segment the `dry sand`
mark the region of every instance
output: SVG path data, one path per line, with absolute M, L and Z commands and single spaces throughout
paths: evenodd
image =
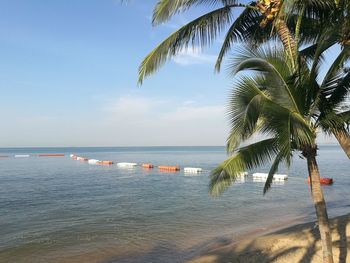
M 210 245 L 205 253 L 187 262 L 188 263 L 234 263 L 238 262 L 245 263 L 262 263 L 266 262 L 293 263 L 322 263 L 322 252 L 320 239 L 317 225 L 314 223 L 309 223 L 305 224 L 297 225 L 279 231 L 248 240 L 235 241 L 222 243 L 218 242 Z M 333 253 L 335 262 L 343 263 L 350 262 L 350 214 L 330 220 L 331 224 L 333 245 Z

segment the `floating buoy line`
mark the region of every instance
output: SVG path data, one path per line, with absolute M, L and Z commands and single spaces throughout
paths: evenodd
M 150 163 L 145 163 L 141 164 L 126 162 L 119 162 L 115 164 L 119 168 L 134 168 L 138 166 L 145 169 L 153 169 L 157 167 L 159 171 L 170 172 L 177 172 L 181 171 L 180 166 L 159 165 L 157 166 Z M 114 162 L 109 160 L 103 160 L 91 159 L 84 157 L 78 156 L 74 154 L 70 154 L 70 159 L 85 162 L 91 165 L 105 165 L 107 166 L 114 165 Z M 12 156 L 15 158 L 43 157 L 64 157 L 66 154 L 56 153 L 50 153 L 48 154 L 38 154 L 34 155 L 24 154 L 16 154 Z M 193 167 L 184 167 L 182 171 L 186 174 L 199 174 L 203 172 L 203 168 Z M 253 181 L 265 182 L 268 177 L 268 173 L 252 173 Z M 273 182 L 282 182 L 288 179 L 288 174 L 273 174 Z M 333 178 L 320 178 L 321 184 L 326 185 L 330 185 L 334 182 Z M 239 181 L 244 181 L 244 178 L 248 176 L 248 172 L 243 172 L 235 178 Z M 12 157 L 9 155 L 0 155 L 0 158 L 7 158 Z M 310 183 L 310 179 L 308 178 L 307 182 Z
M 179 166 L 172 166 L 162 165 L 156 166 L 152 164 L 148 163 L 141 164 L 126 162 L 119 162 L 115 164 L 117 165 L 116 166 L 120 168 L 133 168 L 139 166 L 146 169 L 152 169 L 156 167 L 160 170 L 162 171 L 177 172 L 181 170 Z M 85 162 L 89 164 L 96 165 L 112 165 L 115 163 L 112 161 L 104 160 L 90 159 L 72 154 L 70 154 L 70 158 L 74 160 Z M 203 172 L 201 168 L 195 168 L 188 167 L 184 168 L 185 173 L 186 172 L 197 173 Z
M 138 166 L 145 169 L 153 169 L 157 167 L 159 171 L 170 172 L 177 172 L 181 171 L 180 166 L 159 165 L 157 166 L 153 164 L 149 163 L 144 163 L 140 164 L 128 162 L 119 162 L 115 165 L 119 168 L 123 168 L 130 169 L 134 168 Z M 90 159 L 72 154 L 70 154 L 71 159 L 89 163 L 89 164 L 100 165 L 106 164 L 111 165 L 115 164 L 112 161 L 103 161 L 94 159 Z M 199 174 L 203 172 L 203 168 L 193 167 L 184 167 L 182 171 L 186 174 Z M 253 173 L 252 175 L 254 180 L 258 179 L 260 181 L 266 181 L 268 174 L 266 173 Z M 275 181 L 284 181 L 288 179 L 288 175 L 282 174 L 274 174 L 273 179 Z M 243 172 L 237 176 L 237 180 L 242 180 L 249 175 L 248 172 Z

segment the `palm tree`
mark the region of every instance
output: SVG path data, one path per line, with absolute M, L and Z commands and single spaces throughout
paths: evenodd
M 322 52 L 339 41 L 339 38 L 326 40 L 324 35 L 320 36 L 315 29 L 322 27 L 325 20 L 331 16 L 333 20 L 329 24 L 336 31 L 334 26 L 341 25 L 340 19 L 335 19 L 335 8 L 349 7 L 347 0 L 323 1 L 312 0 L 276 1 L 257 0 L 247 4 L 232 0 L 159 0 L 154 12 L 153 23 L 155 25 L 166 21 L 175 14 L 183 11 L 197 4 L 215 5 L 221 2 L 222 6 L 192 21 L 172 34 L 154 49 L 143 61 L 139 69 L 139 81 L 141 85 L 145 77 L 153 73 L 168 60 L 184 48 L 195 46 L 204 47 L 210 44 L 226 27 L 230 26 L 216 64 L 216 69 L 219 70 L 223 58 L 231 48 L 234 42 L 245 41 L 251 44 L 264 42 L 277 35 L 284 45 L 284 51 L 265 51 L 260 49 L 253 51 L 246 50 L 241 55 L 236 57 L 232 67 L 236 73 L 247 70 L 254 70 L 259 73 L 251 77 L 245 76 L 237 84 L 237 88 L 233 93 L 231 100 L 231 112 L 232 129 L 228 141 L 228 152 L 233 155 L 212 172 L 210 190 L 212 194 L 219 194 L 235 181 L 236 176 L 242 172 L 273 161 L 264 189 L 264 193 L 269 189 L 273 176 L 282 161 L 290 165 L 292 153 L 299 152 L 306 158 L 311 181 L 312 193 L 318 219 L 324 254 L 324 262 L 333 262 L 330 233 L 325 202 L 320 184 L 320 177 L 316 159 L 317 152 L 316 135 L 319 130 L 338 135 L 346 140 L 339 140 L 341 144 L 349 142 L 349 134 L 346 126 L 349 122 L 350 111 L 342 111 L 342 105 L 349 89 L 349 74 L 342 71 L 344 61 L 348 58 L 347 40 L 343 42 L 345 48 L 331 67 L 321 83 L 317 81 Z M 243 147 L 238 146 L 257 132 L 267 135 L 268 139 Z M 299 53 L 297 47 L 300 41 L 316 40 L 316 43 Z M 239 7 L 245 8 L 239 17 L 233 20 L 232 10 Z M 312 63 L 310 67 L 304 62 L 311 59 Z M 350 12 L 341 10 L 345 18 Z M 348 154 L 350 158 L 350 146 Z
M 252 44 L 262 43 L 276 36 L 281 40 L 288 56 L 293 57 L 297 55 L 299 40 L 308 41 L 317 39 L 319 35 L 319 29 L 327 25 L 339 30 L 345 27 L 341 32 L 343 36 L 347 34 L 344 30 L 348 30 L 346 26 L 338 27 L 348 20 L 348 12 L 343 10 L 349 10 L 348 0 L 336 1 L 295 0 L 291 1 L 275 0 L 257 0 L 247 4 L 234 0 L 159 0 L 154 10 L 153 19 L 153 25 L 157 25 L 170 19 L 173 15 L 186 10 L 194 5 L 205 4 L 212 6 L 221 4 L 220 7 L 199 17 L 177 30 L 161 43 L 143 60 L 139 69 L 139 85 L 143 82 L 144 78 L 152 74 L 169 59 L 185 48 L 192 46 L 204 47 L 211 44 L 219 34 L 228 27 L 226 35 L 215 66 L 216 70 L 220 71 L 223 58 L 228 54 L 234 42 L 243 41 Z M 336 138 L 350 159 L 350 138 L 341 133 L 334 133 Z M 237 8 L 244 8 L 243 12 L 235 19 L 233 19 L 233 10 Z M 338 37 L 328 44 L 331 46 L 339 42 L 348 43 L 342 38 Z M 308 48 L 306 52 L 313 51 L 318 42 Z M 333 22 L 329 23 L 331 18 Z M 294 66 L 294 60 L 291 60 Z
M 336 9 L 336 1 L 318 0 L 295 0 L 291 1 L 275 0 L 260 0 L 252 1 L 247 4 L 247 1 L 227 0 L 159 0 L 154 9 L 152 23 L 155 26 L 166 22 L 176 14 L 186 11 L 193 6 L 206 5 L 214 9 L 183 26 L 172 34 L 162 42 L 151 52 L 144 59 L 139 69 L 139 83 L 142 84 L 144 78 L 152 74 L 169 59 L 177 54 L 179 51 L 194 45 L 202 47 L 209 46 L 226 28 L 227 31 L 223 45 L 218 57 L 216 68 L 219 72 L 222 60 L 231 48 L 233 43 L 241 41 L 252 44 L 265 42 L 276 36 L 278 36 L 282 42 L 287 54 L 292 55 L 296 52 L 297 44 L 296 38 L 300 35 L 307 40 L 314 39 L 318 34 L 320 26 L 329 23 L 329 19 Z M 234 11 L 238 8 L 244 8 L 240 15 L 234 19 Z M 305 26 L 301 27 L 301 21 L 303 18 Z
M 300 153 L 306 160 L 311 184 L 312 196 L 316 211 L 323 250 L 323 262 L 333 262 L 332 251 L 332 243 L 325 201 L 320 183 L 320 175 L 316 158 L 318 149 L 316 142 L 317 133 L 321 130 L 328 132 L 335 131 L 346 134 L 345 124 L 349 115 L 349 111 L 342 111 L 341 107 L 350 89 L 350 73 L 344 73 L 339 65 L 340 57 L 335 60 L 322 82 L 315 81 L 320 77 L 318 70 L 320 66 L 323 47 L 319 45 L 315 53 L 311 66 L 307 68 L 306 63 L 300 63 L 296 71 L 289 58 L 283 51 L 270 48 L 260 48 L 256 50 L 246 49 L 240 50 L 240 54 L 233 59 L 231 69 L 234 74 L 240 74 L 231 96 L 229 106 L 229 113 L 231 128 L 227 143 L 228 152 L 231 156 L 211 172 L 210 189 L 211 195 L 219 195 L 234 182 L 237 176 L 242 172 L 259 167 L 264 164 L 272 163 L 264 189 L 264 194 L 270 188 L 273 177 L 282 163 L 290 165 L 293 154 Z M 241 147 L 240 145 L 255 134 L 262 134 L 264 138 L 257 142 Z

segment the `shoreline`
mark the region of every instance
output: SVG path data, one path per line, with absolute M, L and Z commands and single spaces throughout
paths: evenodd
M 300 224 L 294 224 L 290 226 L 281 226 L 276 229 L 270 229 L 262 233 L 254 233 L 239 237 L 234 240 L 219 240 L 208 245 L 200 255 L 184 262 L 187 263 L 211 263 L 228 262 L 232 263 L 237 262 L 253 263 L 274 262 L 284 263 L 291 262 L 303 262 L 322 263 L 322 251 L 320 239 L 317 226 L 314 221 Z M 350 261 L 350 213 L 330 219 L 331 231 L 332 231 L 333 251 L 334 262 L 345 263 Z
M 272 262 L 279 263 L 322 263 L 322 253 L 318 230 L 314 222 L 299 223 L 306 218 L 295 218 L 283 223 L 278 223 L 272 224 L 265 228 L 256 228 L 256 230 L 251 230 L 220 236 L 216 238 L 204 241 L 200 244 L 194 245 L 183 250 L 174 249 L 173 259 L 179 259 L 173 262 L 195 263 L 268 263 Z M 125 245 L 116 249 L 115 245 L 106 243 L 102 243 L 94 247 L 89 246 L 69 247 L 64 248 L 64 256 L 61 250 L 52 251 L 48 254 L 41 254 L 37 250 L 36 258 L 46 258 L 48 262 L 66 263 L 98 262 L 100 263 L 133 262 L 162 262 L 163 257 L 161 251 L 155 251 L 151 244 L 148 245 L 139 250 L 130 249 L 130 247 Z M 332 233 L 334 262 L 343 263 L 350 262 L 350 213 L 348 214 L 336 217 L 330 220 Z M 18 260 L 18 262 L 31 262 L 26 260 Z

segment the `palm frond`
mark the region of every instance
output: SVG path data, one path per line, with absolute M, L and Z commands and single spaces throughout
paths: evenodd
M 143 79 L 156 71 L 169 59 L 174 56 L 180 51 L 187 48 L 197 46 L 202 47 L 210 45 L 212 42 L 222 30 L 231 20 L 231 7 L 223 7 L 208 13 L 192 21 L 172 34 L 147 55 L 145 59 L 142 62 L 139 68 L 139 74 L 138 83 L 142 85 Z
M 169 20 L 174 15 L 188 10 L 191 6 L 204 4 L 210 7 L 215 7 L 219 5 L 227 6 L 230 5 L 240 5 L 238 1 L 232 0 L 159 0 L 156 5 L 153 11 L 153 16 L 152 21 L 153 25 L 157 25 L 165 22 Z
M 273 179 L 274 174 L 277 172 L 280 164 L 283 160 L 285 158 L 284 153 L 283 151 L 280 151 L 277 155 L 273 163 L 272 164 L 268 174 L 267 180 L 266 180 L 263 191 L 263 194 L 266 194 L 267 192 L 271 187 Z
M 308 60 L 311 60 L 315 55 L 317 47 L 318 44 L 316 43 L 311 45 L 310 45 L 299 51 L 299 53 L 300 55 Z
M 317 69 L 318 69 L 320 65 L 320 61 L 321 59 L 322 61 L 324 52 L 332 46 L 338 42 L 339 36 L 338 32 L 336 31 L 332 28 L 325 28 L 325 29 L 321 31 L 318 40 L 317 45 L 313 58 L 313 62 L 310 70 L 310 74 L 311 78 L 316 78 L 313 76 L 317 76 Z
M 262 16 L 260 12 L 252 8 L 247 7 L 243 11 L 235 20 L 230 27 L 227 32 L 216 62 L 215 68 L 218 73 L 220 71 L 222 62 L 224 57 L 232 47 L 232 45 L 234 42 L 251 40 L 251 37 L 247 38 L 247 32 L 252 32 L 252 26 L 257 27 L 261 27 L 259 26 Z M 249 4 L 254 7 L 256 5 L 255 1 Z
M 299 112 L 298 106 L 286 80 L 292 73 L 292 67 L 287 57 L 285 56 L 283 51 L 269 47 L 265 48 L 263 47 L 253 51 L 247 48 L 244 49 L 233 59 L 229 69 L 233 75 L 243 71 L 254 71 L 263 74 L 266 79 L 267 84 L 265 88 L 270 98 L 286 108 L 290 108 L 295 111 Z
M 241 148 L 231 157 L 229 158 L 212 171 L 210 175 L 210 179 L 209 190 L 211 195 L 217 196 L 223 193 L 224 190 L 232 184 L 241 173 L 247 170 L 255 168 L 260 166 L 270 161 L 278 152 L 277 142 L 275 138 L 272 138 L 260 141 Z
M 264 104 L 264 111 L 265 112 L 261 113 L 263 121 L 259 122 L 259 132 L 268 136 L 274 136 L 278 138 L 280 144 L 289 143 L 291 144 L 293 142 L 297 147 L 301 147 L 303 145 L 308 145 L 313 143 L 315 139 L 315 135 L 314 131 L 310 128 L 310 124 L 306 122 L 302 116 L 296 112 L 290 111 L 284 108 L 273 102 L 269 101 Z
M 342 134 L 346 137 L 350 137 L 350 134 L 346 127 L 349 123 L 349 112 L 337 114 L 334 112 L 328 112 L 321 116 L 318 120 L 318 125 L 322 130 L 325 133 L 330 135 L 335 133 Z
M 338 113 L 338 117 L 339 115 L 345 123 L 349 124 L 350 122 L 350 110 L 349 110 L 342 112 Z
M 266 97 L 259 87 L 259 83 L 255 79 L 247 77 L 242 77 L 236 84 L 230 97 L 228 108 L 228 116 L 232 127 L 227 140 L 227 152 L 232 153 L 239 146 L 242 141 L 247 139 L 251 137 L 256 130 L 257 123 L 260 116 L 260 111 L 263 107 L 264 101 Z
M 312 18 L 316 18 L 322 21 L 327 21 L 325 20 L 329 19 L 330 15 L 336 8 L 335 1 L 323 0 L 296 0 L 298 1 L 294 1 L 294 7 L 300 10 L 304 6 L 306 10 L 306 16 Z
M 323 82 L 324 83 L 328 82 L 338 75 L 339 71 L 339 70 L 343 68 L 344 64 L 350 57 L 350 46 L 345 46 L 341 51 L 330 67 L 325 76 Z
M 291 139 L 299 150 L 303 145 L 311 145 L 315 142 L 316 136 L 315 132 L 312 128 L 312 125 L 305 120 L 304 117 L 297 113 L 294 112 L 290 114 L 291 124 L 291 134 L 292 138 Z
M 335 80 L 335 85 L 330 85 L 327 87 L 325 87 L 323 91 L 326 96 L 328 95 L 329 97 L 327 100 L 333 109 L 340 105 L 348 95 L 350 91 L 350 72 L 344 76 Z
M 324 27 L 324 23 L 318 19 L 306 17 L 304 15 L 302 18 L 302 24 L 300 28 L 299 35 L 299 46 L 304 45 L 308 45 L 312 44 L 316 42 L 319 35 L 319 30 Z M 297 27 L 296 26 L 298 22 L 299 16 L 299 14 L 293 14 L 295 15 L 290 15 L 289 20 L 287 20 L 287 24 L 294 36 L 297 32 L 295 31 Z

